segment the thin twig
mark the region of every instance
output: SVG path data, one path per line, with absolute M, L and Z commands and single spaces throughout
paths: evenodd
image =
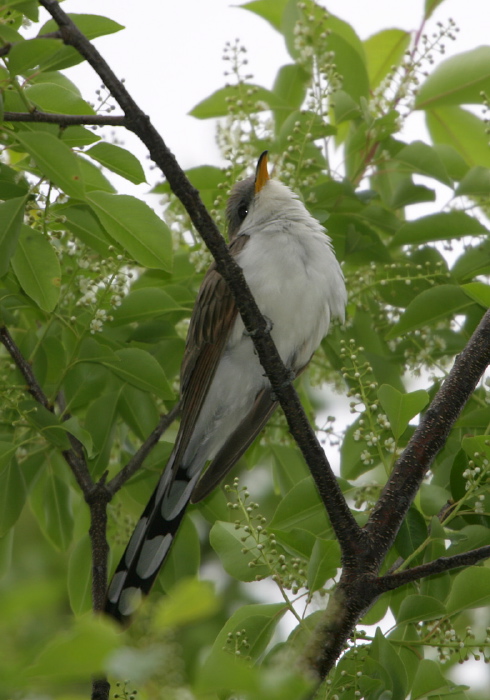
M 30 112 L 4 112 L 4 122 L 28 122 L 51 123 L 66 127 L 76 125 L 84 125 L 89 126 L 93 125 L 102 126 L 127 126 L 127 119 L 122 115 L 106 116 L 108 115 L 71 115 L 55 113 L 48 113 L 37 110 Z
M 445 572 L 465 566 L 472 566 L 490 557 L 490 544 L 464 553 L 447 557 L 442 557 L 430 562 L 400 572 L 379 577 L 375 582 L 380 594 L 397 588 L 405 584 L 419 580 L 428 576 Z

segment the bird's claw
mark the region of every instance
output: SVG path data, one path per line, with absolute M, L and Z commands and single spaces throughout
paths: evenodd
M 288 377 L 280 386 L 280 388 L 284 388 L 288 386 L 293 382 L 296 377 L 295 372 L 289 368 L 288 373 Z M 271 391 L 271 400 L 275 402 L 279 400 L 277 394 L 273 391 Z M 267 376 L 265 373 L 263 376 Z
M 274 325 L 271 319 L 270 319 L 266 316 L 264 316 L 264 320 L 266 321 L 266 327 L 265 332 L 269 334 L 272 330 Z M 248 331 L 246 330 L 244 331 L 244 335 L 248 337 L 254 337 L 258 334 L 259 330 L 260 329 L 256 329 L 252 331 Z

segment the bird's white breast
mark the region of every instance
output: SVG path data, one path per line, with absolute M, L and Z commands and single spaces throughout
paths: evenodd
M 342 274 L 327 237 L 320 225 L 304 210 L 299 212 L 302 216 L 281 217 L 251 230 L 249 241 L 237 258 L 254 297 L 261 311 L 273 324 L 272 335 L 282 359 L 287 364 L 294 364 L 294 369 L 298 369 L 307 363 L 327 331 L 332 315 L 343 319 L 345 304 L 345 288 Z M 237 319 L 231 343 L 238 342 L 243 330 L 241 319 Z

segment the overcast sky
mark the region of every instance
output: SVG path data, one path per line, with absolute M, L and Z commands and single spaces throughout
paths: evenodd
M 62 7 L 68 12 L 103 14 L 126 26 L 125 31 L 95 40 L 95 44 L 119 77 L 124 77 L 129 91 L 150 117 L 183 166 L 188 167 L 206 162 L 216 164 L 221 163 L 215 142 L 213 122 L 202 122 L 186 115 L 194 105 L 224 84 L 222 53 L 225 42 L 239 38 L 249 51 L 250 67 L 256 82 L 270 88 L 279 67 L 291 61 L 286 51 L 282 37 L 257 15 L 239 8 L 243 0 L 232 3 L 228 0 L 144 0 L 137 2 L 114 0 L 65 0 Z M 349 22 L 363 39 L 384 28 L 397 27 L 407 30 L 417 30 L 423 13 L 424 0 L 322 0 L 322 4 L 332 13 Z M 461 29 L 458 42 L 448 42 L 448 54 L 467 50 L 481 44 L 490 43 L 490 0 L 443 0 L 427 27 L 430 32 L 438 20 L 445 24 L 451 16 Z M 91 71 L 86 67 L 72 69 L 67 73 L 81 88 L 85 98 L 94 99 L 94 90 L 100 81 L 91 78 Z M 133 147 L 131 137 L 125 137 L 127 146 Z

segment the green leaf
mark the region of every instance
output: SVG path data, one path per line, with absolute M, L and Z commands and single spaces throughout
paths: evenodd
M 84 682 L 92 676 L 101 676 L 105 671 L 105 665 L 110 655 L 121 646 L 123 637 L 114 622 L 105 617 L 100 616 L 86 618 L 76 621 L 68 632 L 62 631 L 44 645 L 35 662 L 25 670 L 25 674 L 30 680 L 39 683 L 55 683 L 64 684 L 75 681 Z
M 397 621 L 400 625 L 403 622 L 418 622 L 436 619 L 443 617 L 447 614 L 446 608 L 442 602 L 429 596 L 417 595 L 409 595 L 404 598 L 401 604 L 399 612 L 397 616 Z
M 311 593 L 322 588 L 327 580 L 334 577 L 337 573 L 337 567 L 340 566 L 340 549 L 337 541 L 317 538 L 314 545 L 308 565 L 307 575 L 308 587 Z
M 63 130 L 63 131 L 60 135 L 61 140 L 71 148 L 76 147 L 83 147 L 99 141 L 101 137 L 91 131 L 87 128 L 80 126 L 70 126 Z
M 325 42 L 327 50 L 334 53 L 334 60 L 337 70 L 342 77 L 342 90 L 351 96 L 355 101 L 359 101 L 361 97 L 368 97 L 369 93 L 369 80 L 362 47 L 360 51 L 353 46 L 351 42 L 339 34 L 332 32 L 327 38 Z
M 38 518 L 39 524 L 45 536 L 57 550 L 66 551 L 71 544 L 74 526 L 69 487 L 56 474 L 46 473 L 36 483 L 31 493 L 31 505 Z
M 400 528 L 395 541 L 395 547 L 400 556 L 406 559 L 412 555 L 427 538 L 428 534 L 427 526 L 424 517 L 415 506 L 411 506 Z
M 16 522 L 22 511 L 26 498 L 27 493 L 25 481 L 20 467 L 16 459 L 12 457 L 12 453 L 9 449 L 4 449 L 2 455 L 2 465 L 0 468 L 0 537 L 4 537 L 10 529 Z M 14 452 L 17 446 L 13 446 Z M 2 442 L 2 446 L 7 445 Z
M 343 122 L 351 120 L 358 119 L 361 115 L 360 107 L 357 103 L 349 94 L 342 90 L 337 90 L 332 97 L 331 103 L 334 108 L 334 116 L 336 124 L 340 124 Z
M 39 65 L 42 61 L 58 52 L 62 46 L 61 40 L 53 39 L 31 39 L 13 45 L 8 55 L 8 63 L 10 72 L 14 75 L 20 74 Z
M 389 695 L 393 698 L 405 698 L 408 690 L 408 680 L 404 665 L 398 653 L 398 645 L 393 643 L 384 636 L 378 627 L 369 653 L 370 657 L 377 661 L 390 676 L 392 690 Z
M 65 377 L 64 386 L 67 408 L 70 412 L 82 407 L 85 407 L 99 396 L 104 393 L 108 378 L 112 376 L 111 372 L 101 365 L 93 363 L 78 363 L 71 367 L 67 372 Z
M 190 310 L 183 307 L 165 291 L 159 288 L 146 287 L 146 288 L 133 290 L 124 298 L 121 304 L 113 313 L 114 325 L 118 325 L 137 322 L 142 323 L 148 320 L 153 320 L 161 316 L 173 313 L 176 311 Z
M 366 56 L 368 73 L 370 84 L 372 89 L 378 86 L 391 70 L 393 66 L 398 66 L 401 62 L 410 42 L 410 33 L 399 29 L 387 29 L 379 32 L 368 38 L 364 43 L 364 48 Z
M 423 513 L 428 516 L 435 516 L 442 511 L 441 510 L 450 500 L 450 492 L 444 488 L 433 483 L 430 484 L 422 484 L 420 491 L 420 507 Z M 431 538 L 433 535 L 433 528 L 431 528 Z
M 487 197 L 490 191 L 490 168 L 486 168 L 479 166 L 475 166 L 468 171 L 461 181 L 455 192 L 455 196 L 480 196 Z
M 150 431 L 154 429 L 157 425 L 159 417 L 159 413 L 155 404 L 153 397 L 148 393 L 128 384 L 123 387 L 118 404 L 118 410 L 125 422 L 135 433 L 142 441 L 146 440 Z
M 159 582 L 166 593 L 175 588 L 179 581 L 192 577 L 197 577 L 199 570 L 201 554 L 201 547 L 198 533 L 196 527 L 193 522 L 192 518 L 184 518 L 184 519 L 178 531 L 168 557 L 159 578 Z M 166 448 L 167 456 L 171 450 L 171 446 L 167 444 Z M 148 492 L 145 496 L 144 502 L 148 500 L 150 495 Z M 165 457 L 158 465 L 161 470 L 161 463 L 166 462 Z
M 83 204 L 73 206 L 63 207 L 59 210 L 64 219 L 63 226 L 76 235 L 82 242 L 90 247 L 105 258 L 111 255 L 110 246 L 114 247 L 114 243 L 100 224 L 97 218 L 90 208 Z M 116 245 L 117 252 L 123 249 Z
M 50 442 L 61 450 L 65 450 L 70 448 L 70 443 L 68 439 L 66 431 L 58 416 L 43 406 L 32 399 L 28 399 L 23 401 L 19 404 L 19 408 L 24 418 Z
M 53 113 L 90 115 L 94 115 L 95 112 L 91 105 L 80 97 L 69 85 L 61 85 L 56 82 L 38 82 L 25 89 L 25 96 L 43 111 Z M 48 73 L 44 75 L 52 75 Z
M 411 302 L 399 320 L 386 335 L 387 340 L 394 338 L 433 322 L 441 318 L 447 318 L 452 314 L 461 313 L 473 303 L 459 286 L 446 284 L 434 287 L 424 291 Z
M 71 608 L 75 615 L 79 616 L 91 610 L 92 604 L 92 570 L 91 566 L 92 560 L 92 550 L 89 536 L 86 534 L 78 542 L 71 553 L 68 564 L 68 591 Z
M 213 204 L 220 190 L 220 186 L 225 182 L 225 173 L 222 169 L 212 166 L 205 165 L 199 167 L 188 169 L 185 173 L 191 184 L 197 189 L 203 202 L 208 208 L 212 208 Z M 161 194 L 169 194 L 171 190 L 169 183 L 166 181 L 155 186 L 150 193 Z
M 121 389 L 117 391 L 106 392 L 90 404 L 86 414 L 85 423 L 85 428 L 89 433 L 93 441 L 94 451 L 94 457 L 90 461 L 90 471 L 96 478 L 107 469 L 112 443 L 114 433 L 116 414 L 116 409 Z
M 103 173 L 102 169 L 86 158 L 80 157 L 78 160 L 81 173 L 85 188 L 85 193 L 99 191 L 111 194 L 116 192 L 115 188 Z
M 218 90 L 195 106 L 188 114 L 199 119 L 215 118 L 225 116 L 238 109 L 243 109 L 249 114 L 267 110 L 290 110 L 289 106 L 274 93 L 262 87 L 252 84 L 242 83 L 238 85 L 230 85 Z
M 461 446 L 470 459 L 474 459 L 475 453 L 479 453 L 481 455 L 485 455 L 486 459 L 490 458 L 490 447 L 488 443 L 488 435 L 474 435 L 472 436 L 464 436 L 461 442 Z
M 13 198 L 22 197 L 28 194 L 29 188 L 28 184 L 23 177 L 19 177 L 19 172 L 0 162 L 0 200 L 9 200 Z M 1 215 L 0 220 L 2 224 L 2 231 L 5 226 L 5 219 Z
M 451 57 L 440 63 L 419 88 L 415 101 L 415 109 L 433 109 L 441 106 L 467 104 L 474 103 L 479 104 L 483 102 L 482 92 L 490 95 L 490 46 L 481 46 Z
M 467 609 L 477 608 L 487 606 L 490 602 L 490 569 L 482 567 L 472 566 L 458 573 L 454 579 L 453 583 L 447 604 L 447 612 L 451 615 Z
M 427 659 L 421 659 L 418 664 L 415 676 L 411 690 L 411 696 L 412 700 L 418 700 L 429 696 L 442 697 L 436 693 L 438 692 L 449 690 L 447 681 L 444 677 L 442 673 L 440 664 Z M 446 696 L 446 691 L 443 695 Z
M 225 571 L 236 579 L 242 581 L 255 581 L 257 576 L 261 578 L 267 576 L 270 572 L 268 567 L 261 563 L 262 559 L 252 536 L 246 534 L 242 528 L 237 529 L 233 523 L 219 521 L 214 524 L 210 532 L 209 539 L 211 545 L 218 555 Z M 255 564 L 256 559 L 260 562 Z
M 87 39 L 92 40 L 100 36 L 112 34 L 124 29 L 124 26 L 111 19 L 104 16 L 91 14 L 86 14 L 68 13 L 68 16 L 75 24 L 85 36 Z M 58 30 L 58 25 L 53 19 L 49 19 L 39 30 L 39 34 L 44 34 L 56 31 Z
M 78 159 L 71 150 L 61 141 L 51 134 L 40 131 L 19 132 L 15 135 L 22 147 L 31 155 L 39 169 L 45 177 L 63 190 L 69 196 L 80 199 L 84 197 L 84 189 Z
M 398 230 L 393 238 L 393 245 L 418 244 L 440 240 L 452 240 L 467 236 L 490 235 L 488 229 L 475 218 L 461 211 L 454 211 L 428 215 L 412 221 L 405 222 Z
M 444 0 L 425 0 L 424 18 L 425 20 L 429 19 L 432 15 L 434 11 L 443 1 Z
M 325 513 L 325 509 L 311 477 L 307 477 L 294 486 L 279 503 L 269 527 L 287 531 L 296 528 L 302 529 L 312 533 L 319 537 L 327 535 L 331 530 Z
M 147 204 L 136 198 L 128 195 L 114 195 L 103 192 L 92 192 L 87 195 L 87 200 L 90 205 L 109 235 L 127 250 L 130 255 L 140 264 L 147 267 L 171 271 L 172 265 L 172 241 L 169 229 Z
M 85 152 L 85 153 L 96 160 L 104 166 L 119 175 L 136 184 L 146 182 L 144 171 L 138 159 L 129 151 L 116 145 L 105 142 L 100 142 Z
M 486 308 L 490 308 L 490 286 L 481 282 L 474 282 L 472 283 L 465 284 L 461 286 L 461 287 L 470 298 L 474 301 Z
M 124 348 L 115 352 L 115 360 L 108 358 L 101 362 L 120 378 L 138 388 L 156 395 L 165 400 L 174 398 L 174 393 L 169 385 L 162 369 L 160 365 L 154 357 L 148 352 L 139 348 Z
M 488 138 L 483 121 L 472 113 L 457 106 L 451 106 L 428 110 L 426 114 L 426 121 L 429 132 L 434 142 L 438 144 L 448 144 L 458 151 L 469 166 L 478 166 L 490 167 L 490 150 L 488 146 Z
M 418 185 L 414 183 L 411 177 L 406 177 L 400 179 L 395 188 L 391 199 L 389 203 L 392 209 L 402 209 L 407 206 L 424 202 L 432 202 L 436 199 L 434 190 L 422 185 Z
M 400 392 L 395 388 L 389 385 L 385 384 L 378 388 L 378 397 L 384 410 L 388 417 L 395 440 L 398 440 L 404 433 L 411 419 L 418 415 L 423 408 L 429 403 L 430 397 L 426 391 L 420 390 L 404 394 Z
M 182 579 L 174 588 L 173 587 L 159 603 L 152 617 L 152 625 L 156 630 L 169 629 L 174 629 L 191 624 L 195 624 L 215 614 L 219 609 L 219 602 L 215 592 L 213 583 L 209 581 L 200 581 L 194 578 Z
M 68 433 L 76 438 L 81 444 L 84 447 L 88 457 L 91 458 L 93 453 L 93 443 L 92 438 L 89 432 L 81 427 L 77 416 L 72 416 L 63 422 L 62 426 Z
M 0 277 L 6 274 L 9 267 L 10 259 L 15 250 L 23 221 L 25 206 L 27 199 L 26 197 L 16 197 L 0 203 Z
M 408 166 L 413 171 L 433 178 L 449 186 L 452 186 L 452 182 L 448 175 L 445 167 L 435 151 L 433 147 L 429 146 L 421 141 L 414 141 L 397 152 L 395 159 L 399 162 Z
M 451 271 L 453 278 L 458 282 L 462 282 L 481 274 L 487 274 L 490 270 L 490 241 L 484 240 L 476 245 L 465 250 L 456 261 Z
M 266 605 L 260 604 L 245 605 L 236 610 L 220 631 L 213 645 L 210 656 L 205 665 L 216 655 L 220 656 L 227 653 L 223 651 L 227 644 L 230 635 L 232 635 L 233 643 L 231 650 L 234 653 L 234 638 L 238 631 L 241 637 L 246 637 L 249 645 L 246 650 L 246 655 L 256 660 L 267 646 L 278 623 L 287 610 L 284 603 Z
M 270 23 L 277 31 L 281 31 L 282 19 L 286 5 L 288 4 L 289 0 L 254 0 L 252 1 L 240 6 L 240 8 L 248 10 L 260 16 Z
M 451 145 L 443 143 L 433 145 L 434 150 L 438 155 L 440 159 L 443 163 L 448 173 L 452 180 L 458 181 L 462 180 L 470 168 L 459 152 Z
M 43 311 L 50 312 L 56 308 L 60 294 L 61 274 L 60 262 L 53 247 L 45 236 L 40 232 L 25 225 L 22 225 L 21 231 L 16 251 L 12 259 L 12 266 L 18 281 L 25 292 Z
M 276 77 L 273 88 L 274 93 L 280 101 L 289 107 L 289 111 L 300 109 L 305 99 L 307 83 L 309 79 L 309 74 L 296 64 L 281 66 Z M 276 116 L 276 129 L 278 129 L 286 116 L 285 110 L 280 110 Z
M 15 453 L 19 446 L 15 444 L 8 442 L 0 441 L 0 472 L 6 467 L 8 466 L 12 457 Z

